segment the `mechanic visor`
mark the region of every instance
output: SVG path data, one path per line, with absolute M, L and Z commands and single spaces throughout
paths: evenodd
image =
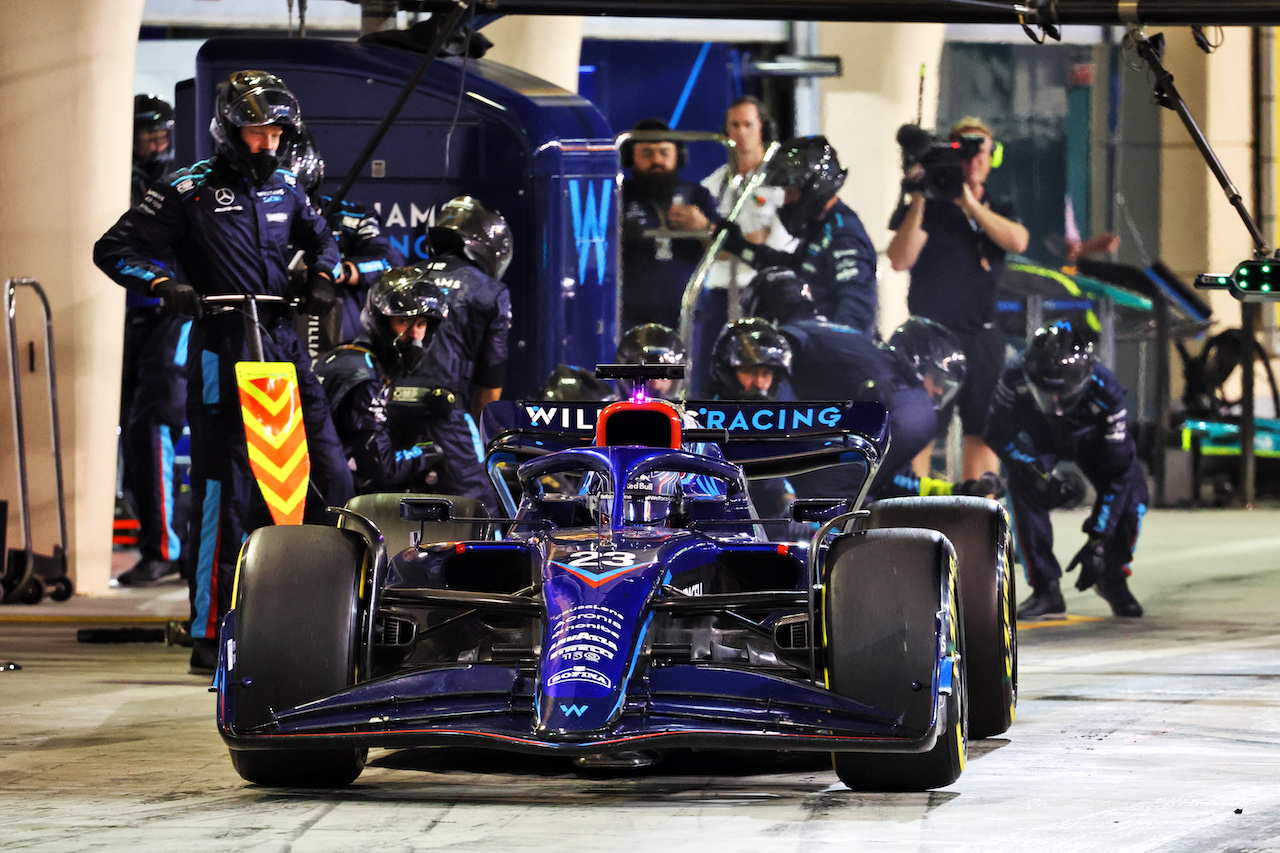
M 300 107 L 291 93 L 274 88 L 255 87 L 229 102 L 226 108 L 225 117 L 232 124 L 239 127 L 281 124 L 297 126 L 300 116 Z

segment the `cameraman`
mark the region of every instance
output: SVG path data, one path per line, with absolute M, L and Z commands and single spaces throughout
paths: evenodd
M 1027 229 L 1016 218 L 1011 201 L 986 199 L 984 183 L 992 167 L 993 133 L 983 120 L 967 116 L 950 129 L 949 140 L 977 153 L 959 163 L 962 178 L 955 198 L 938 197 L 950 194 L 932 191 L 946 186 L 918 164 L 912 168 L 903 184 L 910 201 L 896 213 L 889 227 L 895 232 L 885 252 L 894 271 L 912 270 L 907 306 L 911 314 L 940 322 L 958 336 L 967 360 L 968 377 L 956 400 L 964 432 L 963 479 L 978 479 L 986 471 L 998 470 L 999 459 L 982 439 L 988 407 L 1003 365 L 1004 341 L 996 325 L 996 286 L 1004 267 L 1006 252 L 1025 252 L 1029 237 Z M 917 462 L 917 471 L 928 462 L 927 450 Z

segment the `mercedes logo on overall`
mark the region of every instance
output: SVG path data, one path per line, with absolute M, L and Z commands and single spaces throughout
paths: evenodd
M 218 204 L 223 205 L 229 205 L 235 200 L 235 195 L 233 191 L 227 188 L 218 188 L 215 192 L 215 198 Z

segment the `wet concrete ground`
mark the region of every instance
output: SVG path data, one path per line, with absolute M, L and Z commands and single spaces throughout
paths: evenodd
M 643 777 L 582 778 L 561 761 L 461 750 L 376 751 L 358 782 L 344 791 L 270 790 L 247 785 L 234 773 L 214 726 L 208 679 L 186 674 L 186 650 L 161 644 L 89 645 L 75 642 L 76 621 L 101 619 L 153 626 L 184 609 L 184 591 L 175 584 L 103 598 L 0 608 L 0 660 L 20 663 L 21 671 L 0 671 L 0 851 L 216 851 L 485 850 L 735 851 L 896 850 L 1212 851 L 1280 848 L 1280 510 L 1151 512 L 1140 541 L 1132 587 L 1148 613 L 1140 620 L 1115 620 L 1094 593 L 1069 593 L 1069 622 L 1020 626 L 1021 692 L 1017 720 L 1007 736 L 972 744 L 969 765 L 957 785 L 929 794 L 853 794 L 842 787 L 822 756 L 675 755 Z M 1080 546 L 1080 513 L 1056 516 L 1063 558 Z

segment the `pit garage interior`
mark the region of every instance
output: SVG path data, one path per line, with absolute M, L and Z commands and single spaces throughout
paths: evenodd
M 714 131 L 735 84 L 773 97 L 786 130 L 827 135 L 852 171 L 842 193 L 883 252 L 901 168 L 893 130 L 918 119 L 929 128 L 970 112 L 996 119 L 1010 156 L 991 180 L 1018 194 L 1033 241 L 1002 302 L 1013 338 L 1040 320 L 1093 309 L 1104 319 L 1105 345 L 1141 422 L 1155 499 L 1139 541 L 1131 585 L 1147 615 L 1117 620 L 1094 593 L 1068 593 L 1068 621 L 1020 624 L 1018 717 L 1005 735 L 972 742 L 958 783 L 929 793 L 853 793 L 839 783 L 825 754 L 675 752 L 639 774 L 582 774 L 564 760 L 458 748 L 375 750 L 357 783 L 339 791 L 261 788 L 238 778 L 217 732 L 208 678 L 186 674 L 187 649 L 162 642 L 78 643 L 82 630 L 148 641 L 188 614 L 185 586 L 175 581 L 140 590 L 111 586 L 133 555 L 112 545 L 123 293 L 92 266 L 92 244 L 126 207 L 131 97 L 142 90 L 181 95 L 205 39 L 223 39 L 208 67 L 253 55 L 254 40 L 298 38 L 304 8 L 308 38 L 352 42 L 362 31 L 410 26 L 422 14 L 338 1 L 75 2 L 0 7 L 0 150 L 7 154 L 0 190 L 10 214 L 0 225 L 0 279 L 36 278 L 49 296 L 56 360 L 65 528 L 60 526 L 44 377 L 48 366 L 40 306 L 19 290 L 12 365 L 22 374 L 32 548 L 41 554 L 64 542 L 72 598 L 0 604 L 0 848 L 18 850 L 447 848 L 824 849 L 850 845 L 902 849 L 1240 850 L 1280 845 L 1280 671 L 1275 609 L 1280 602 L 1280 475 L 1271 469 L 1276 390 L 1268 365 L 1280 350 L 1275 303 L 1249 303 L 1189 286 L 1201 272 L 1231 272 L 1255 245 L 1177 114 L 1154 103 L 1151 76 L 1122 45 L 1125 22 L 1138 18 L 1165 37 L 1164 64 L 1270 246 L 1277 244 L 1277 3 L 1225 2 L 1221 18 L 1179 3 L 1050 3 L 1063 22 L 1060 40 L 1034 45 L 1044 27 L 992 22 L 1008 3 L 804 3 L 809 20 L 776 22 L 752 1 L 692 20 L 652 3 L 563 4 L 563 15 L 521 14 L 523 0 L 496 1 L 489 59 L 587 99 L 606 138 L 646 115 L 684 113 L 683 128 Z M 1188 408 L 1186 365 L 1216 336 L 1224 349 L 1243 324 L 1258 343 L 1253 371 L 1228 363 L 1198 420 Z M 617 326 L 567 312 L 554 319 L 554 341 L 528 333 L 529 364 L 611 349 Z M 1066 196 L 1083 234 L 1116 233 L 1123 243 L 1109 262 L 1073 270 L 1063 291 L 1052 245 L 1063 234 Z M 14 436 L 0 429 L 0 498 L 8 499 L 7 549 L 23 549 Z M 882 264 L 880 329 L 887 333 L 905 317 L 906 277 Z M 808 57 L 833 76 L 733 75 L 742 64 Z M 1084 509 L 1054 513 L 1058 557 L 1065 564 L 1078 546 Z M 409 192 L 401 203 L 406 241 L 431 205 Z M 647 68 L 671 67 L 650 101 L 628 55 Z M 572 232 L 550 259 L 577 269 Z M 528 289 L 548 270 L 522 270 Z M 341 109 L 314 110 L 341 125 Z

